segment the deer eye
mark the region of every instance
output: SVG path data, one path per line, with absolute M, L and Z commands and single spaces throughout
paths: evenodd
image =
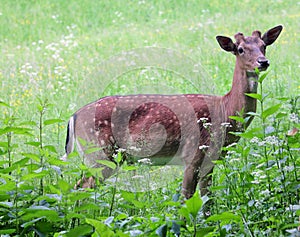
M 244 51 L 242 47 L 240 47 L 238 48 L 238 52 L 241 56 L 244 52 Z

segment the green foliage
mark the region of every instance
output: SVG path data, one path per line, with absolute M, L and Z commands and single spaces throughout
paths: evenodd
M 9 236 L 194 236 L 297 236 L 300 216 L 299 197 L 300 136 L 299 113 L 299 29 L 298 25 L 300 5 L 291 0 L 257 2 L 208 0 L 200 1 L 91 1 L 84 0 L 66 1 L 61 0 L 43 1 L 12 0 L 1 2 L 0 15 L 0 42 L 1 46 L 0 83 L 0 235 Z M 264 30 L 282 23 L 285 29 L 277 42 L 268 49 L 267 55 L 271 61 L 272 69 L 259 77 L 260 93 L 246 95 L 258 100 L 258 113 L 247 114 L 256 118 L 246 132 L 234 133 L 242 138 L 235 146 L 226 147 L 227 155 L 223 160 L 216 161 L 210 199 L 207 203 L 197 192 L 191 199 L 184 201 L 180 199 L 182 171 L 171 171 L 177 177 L 167 184 L 169 173 L 163 176 L 165 170 L 154 177 L 153 170 L 146 166 L 132 166 L 123 162 L 121 152 L 116 156 L 116 163 L 101 160 L 102 165 L 118 169 L 112 180 L 101 184 L 96 179 L 96 188 L 87 190 L 73 189 L 81 175 L 101 177 L 101 169 L 92 169 L 85 166 L 77 152 L 70 153 L 68 162 L 59 160 L 63 152 L 67 119 L 78 108 L 104 95 L 142 93 L 187 93 L 224 94 L 230 89 L 234 59 L 220 50 L 214 39 L 219 34 L 233 36 L 238 30 L 250 34 L 253 29 Z M 116 74 L 109 85 L 105 85 L 100 69 L 105 69 L 102 63 L 124 51 L 151 46 L 175 49 L 191 60 L 186 64 L 183 59 L 175 69 L 141 67 L 121 74 Z M 123 175 L 140 171 L 143 176 L 144 192 L 122 189 L 117 181 Z M 184 74 L 190 63 L 197 72 L 196 80 L 189 81 L 189 74 Z M 233 115 L 233 119 L 244 125 L 248 118 Z M 211 216 L 205 219 L 203 212 L 209 201 Z M 85 153 L 96 153 L 100 149 L 91 146 Z M 161 62 L 167 62 L 172 59 L 165 57 Z M 166 184 L 152 188 L 158 182 Z M 201 65 L 200 69 L 195 68 L 194 64 Z

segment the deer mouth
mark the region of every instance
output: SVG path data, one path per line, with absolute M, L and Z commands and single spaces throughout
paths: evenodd
M 257 69 L 261 72 L 262 71 L 266 71 L 268 68 L 268 66 L 259 66 Z

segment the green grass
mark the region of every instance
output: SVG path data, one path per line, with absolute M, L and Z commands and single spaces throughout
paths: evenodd
M 77 233 L 91 232 L 91 225 L 100 233 L 107 231 L 107 236 L 113 231 L 114 235 L 125 236 L 140 232 L 144 235 L 155 236 L 155 230 L 161 237 L 166 229 L 169 236 L 181 226 L 183 236 L 189 236 L 193 233 L 207 232 L 212 236 L 224 236 L 227 227 L 227 235 L 279 236 L 288 234 L 285 230 L 294 230 L 299 224 L 299 187 L 295 183 L 299 182 L 299 134 L 289 137 L 285 135 L 300 124 L 289 119 L 291 114 L 299 115 L 299 101 L 293 101 L 300 93 L 300 45 L 299 40 L 300 4 L 292 0 L 280 1 L 218 1 L 214 0 L 194 1 L 97 1 L 77 0 L 71 1 L 55 0 L 51 1 L 3 0 L 0 4 L 0 47 L 1 51 L 0 66 L 0 106 L 1 112 L 0 125 L 0 218 L 2 223 L 0 233 L 5 234 L 2 229 L 11 229 L 11 236 L 18 234 L 33 236 L 43 229 L 50 234 L 69 231 L 69 235 Z M 234 56 L 220 49 L 214 36 L 219 35 L 231 36 L 240 31 L 247 35 L 257 29 L 263 32 L 281 23 L 285 28 L 276 43 L 268 48 L 267 56 L 271 63 L 268 76 L 264 81 L 263 94 L 269 94 L 258 114 L 278 103 L 282 104 L 281 109 L 270 114 L 265 121 L 257 117 L 250 128 L 250 133 L 230 152 L 230 156 L 219 162 L 214 173 L 214 185 L 212 198 L 215 202 L 212 209 L 216 217 L 205 221 L 201 215 L 193 216 L 195 212 L 191 206 L 182 205 L 178 199 L 182 170 L 176 170 L 177 175 L 163 186 L 158 172 L 142 165 L 138 174 L 149 174 L 149 183 L 136 185 L 160 186 L 155 191 L 131 193 L 118 189 L 114 195 L 114 183 L 109 182 L 92 193 L 97 199 L 90 198 L 90 193 L 69 192 L 82 172 L 92 172 L 80 164 L 80 159 L 75 154 L 68 165 L 57 160 L 63 153 L 67 120 L 78 108 L 104 95 L 147 93 L 190 93 L 223 94 L 230 90 L 234 65 Z M 262 142 L 273 135 L 282 143 L 269 143 L 258 146 L 249 142 L 256 137 Z M 261 135 L 266 126 L 272 133 Z M 170 170 L 164 170 L 167 179 L 171 177 Z M 193 64 L 198 64 L 198 72 L 193 71 Z M 291 211 L 292 204 L 298 211 Z M 259 134 L 254 128 L 261 129 Z M 40 207 L 33 210 L 32 206 Z

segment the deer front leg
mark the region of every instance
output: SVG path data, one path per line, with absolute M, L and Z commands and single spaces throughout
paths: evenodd
M 201 195 L 202 196 L 204 196 L 208 194 L 209 193 L 208 189 L 209 185 L 210 187 L 212 183 L 212 175 L 213 169 L 211 169 L 204 177 L 200 177 L 199 180 L 199 187 Z
M 188 199 L 194 195 L 197 185 L 198 181 L 199 169 L 195 164 L 191 164 L 186 166 L 184 172 L 184 176 L 182 186 L 182 192 L 185 198 Z

